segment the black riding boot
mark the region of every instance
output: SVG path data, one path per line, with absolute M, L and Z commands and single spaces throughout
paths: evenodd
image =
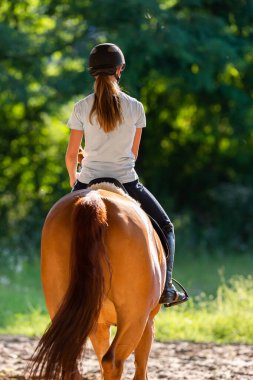
M 166 260 L 167 268 L 165 285 L 164 290 L 159 301 L 160 304 L 164 304 L 165 307 L 173 306 L 184 302 L 188 300 L 188 296 L 187 293 L 179 292 L 175 287 L 172 282 L 172 273 L 174 260 L 175 250 L 175 237 L 173 227 L 172 225 L 167 227 L 170 230 L 165 232 L 168 244 L 169 250 Z

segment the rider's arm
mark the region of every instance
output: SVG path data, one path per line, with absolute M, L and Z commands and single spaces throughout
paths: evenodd
M 132 150 L 133 153 L 135 157 L 135 160 L 137 160 L 139 148 L 140 143 L 141 139 L 142 132 L 142 128 L 136 128 L 136 131 L 133 143 Z
M 77 178 L 77 171 L 76 173 L 77 167 L 77 160 L 79 148 L 83 137 L 83 131 L 72 129 L 71 128 L 69 141 L 65 157 L 65 161 L 67 169 L 69 175 L 70 185 L 72 188 Z

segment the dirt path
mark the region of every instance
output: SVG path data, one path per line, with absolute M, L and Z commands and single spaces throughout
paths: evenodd
M 156 380 L 166 379 L 171 380 L 212 380 L 248 380 L 253 379 L 253 346 L 245 345 L 231 345 L 199 344 L 187 342 L 181 342 L 161 343 L 155 342 L 150 355 L 149 366 L 149 380 Z M 0 379 L 24 379 L 23 372 L 26 360 L 32 352 L 36 344 L 37 340 L 21 336 L 0 336 Z M 95 355 L 89 346 L 83 361 L 82 370 L 85 380 L 100 380 L 98 364 Z M 130 357 L 126 364 L 124 373 L 123 380 L 132 380 L 134 371 L 133 357 Z

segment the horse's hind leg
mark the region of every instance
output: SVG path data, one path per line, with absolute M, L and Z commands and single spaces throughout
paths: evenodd
M 110 342 L 110 327 L 108 324 L 102 323 L 98 323 L 95 327 L 93 331 L 90 335 L 89 337 L 92 343 L 95 352 L 100 364 L 101 372 L 103 375 L 102 360 L 102 359 L 105 354 L 109 348 Z
M 104 380 L 120 380 L 122 375 L 124 362 L 130 354 L 134 351 L 140 340 L 146 325 L 147 317 L 145 311 L 140 318 L 140 315 L 136 316 L 129 316 L 129 313 L 126 312 L 124 318 L 118 318 L 117 332 L 113 341 L 109 349 L 102 359 L 102 364 L 104 376 Z
M 135 365 L 136 369 L 134 379 L 132 380 L 144 380 L 148 379 L 147 372 L 147 366 L 149 354 L 150 352 L 154 334 L 153 329 L 154 324 L 153 319 L 154 318 L 150 318 L 147 323 L 144 332 L 140 341 L 138 345 L 135 350 Z

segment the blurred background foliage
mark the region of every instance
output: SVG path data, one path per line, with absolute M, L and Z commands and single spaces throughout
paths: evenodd
M 129 0 L 125 2 L 109 0 L 1 0 L 0 7 L 0 199 L 1 257 L 11 254 L 29 256 L 38 251 L 41 227 L 46 214 L 53 203 L 70 190 L 64 160 L 69 131 L 65 126 L 74 103 L 92 91 L 92 81 L 87 71 L 87 56 L 95 44 L 109 41 L 118 44 L 125 54 L 127 65 L 121 81 L 122 88 L 131 95 L 137 97 L 143 102 L 147 115 L 148 126 L 145 130 L 136 169 L 142 181 L 161 201 L 176 225 L 176 229 L 186 250 L 197 252 L 203 248 L 208 252 L 219 248 L 224 253 L 248 251 L 252 248 L 253 212 L 252 168 L 253 158 L 253 0 L 242 0 L 237 2 L 214 0 Z

